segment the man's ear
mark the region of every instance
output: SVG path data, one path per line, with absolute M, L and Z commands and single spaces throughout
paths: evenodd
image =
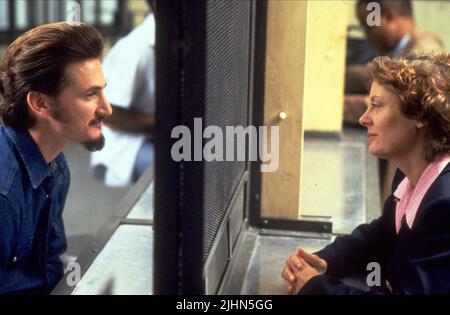
M 39 117 L 43 117 L 48 115 L 49 109 L 48 98 L 42 93 L 35 91 L 30 91 L 27 95 L 27 103 L 29 108 L 34 114 L 35 115 Z

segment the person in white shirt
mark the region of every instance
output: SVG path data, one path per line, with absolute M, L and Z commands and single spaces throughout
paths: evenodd
M 94 177 L 104 182 L 105 186 L 116 187 L 126 186 L 135 183 L 142 174 L 149 166 L 153 160 L 154 150 L 151 138 L 154 122 L 155 105 L 154 68 L 155 23 L 153 9 L 141 24 L 126 36 L 118 41 L 111 49 L 105 58 L 103 63 L 107 84 L 105 92 L 113 108 L 113 115 L 105 123 L 104 131 L 106 140 L 104 150 L 91 154 L 91 165 Z M 153 3 L 149 1 L 150 6 L 154 9 Z

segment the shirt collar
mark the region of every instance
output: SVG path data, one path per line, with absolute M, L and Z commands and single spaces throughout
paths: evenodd
M 414 188 L 413 187 L 410 183 L 407 177 L 405 175 L 405 177 L 398 186 L 397 188 L 393 194 L 396 200 L 400 200 L 404 199 L 407 194 L 411 192 Z
M 400 58 L 406 46 L 407 46 L 411 39 L 411 34 L 406 34 L 406 35 L 402 37 L 402 38 L 397 44 L 394 48 L 391 53 L 392 58 Z
M 416 186 L 429 188 L 429 187 L 439 175 L 445 167 L 450 161 L 450 154 L 447 154 L 440 157 L 435 161 L 429 164 L 421 175 L 416 185 Z M 411 184 L 408 178 L 405 175 L 405 177 L 398 186 L 393 194 L 396 199 L 401 200 L 410 192 L 414 191 L 414 187 Z
M 51 174 L 57 175 L 55 173 L 58 169 L 58 164 L 62 157 L 62 152 L 49 164 L 47 164 L 38 147 L 28 132 L 29 131 L 22 131 L 7 127 L 6 131 L 15 147 L 16 147 L 20 157 L 24 164 L 30 179 L 33 188 L 39 187 L 44 179 Z
M 415 187 L 413 187 L 406 176 L 398 186 L 393 194 L 397 202 L 396 209 L 396 222 L 397 232 L 399 231 L 403 215 L 406 215 L 406 221 L 410 229 L 411 228 L 420 205 L 426 193 L 432 184 L 450 161 L 450 154 L 442 155 L 435 161 L 429 164 L 421 175 Z

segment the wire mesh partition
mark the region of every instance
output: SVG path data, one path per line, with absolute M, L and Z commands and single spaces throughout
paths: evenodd
M 227 263 L 232 253 L 233 243 L 244 219 L 248 185 L 248 162 L 239 160 L 235 154 L 233 158 L 225 158 L 231 144 L 236 154 L 238 141 L 228 142 L 225 138 L 226 128 L 240 126 L 245 128 L 251 123 L 254 32 L 256 1 L 171 1 L 158 2 L 157 19 L 157 86 L 155 192 L 155 224 L 154 285 L 155 293 L 188 294 L 216 293 Z M 173 146 L 180 139 L 171 137 L 176 126 L 185 126 L 192 136 L 189 145 L 192 160 L 175 161 L 172 156 Z M 223 137 L 220 141 L 223 151 L 223 160 L 206 161 L 203 155 L 203 147 L 213 136 L 202 138 L 203 130 L 213 125 L 216 131 L 215 137 Z

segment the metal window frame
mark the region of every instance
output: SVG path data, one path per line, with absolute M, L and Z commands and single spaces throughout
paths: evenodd
M 126 8 L 126 4 L 124 0 L 118 0 L 118 5 L 111 24 L 107 25 L 103 25 L 100 21 L 101 7 L 99 2 L 103 0 L 92 0 L 95 1 L 94 13 L 95 21 L 92 25 L 103 34 L 104 38 L 110 38 L 114 41 L 120 37 L 128 33 L 132 28 L 130 14 Z M 37 26 L 36 11 L 38 3 L 35 1 L 30 0 L 26 3 L 27 7 L 27 14 L 28 24 L 25 29 L 18 29 L 15 27 L 16 21 L 16 10 L 15 6 L 16 0 L 8 0 L 8 17 L 9 27 L 5 30 L 0 31 L 0 45 L 8 45 L 12 42 L 19 36 L 25 32 Z M 63 22 L 65 9 L 62 1 L 56 1 L 56 19 Z M 44 13 L 44 23 L 49 23 L 49 13 L 48 2 L 46 1 L 43 7 Z M 71 0 L 74 1 L 81 5 L 81 0 Z M 81 12 L 81 19 L 83 22 L 83 12 Z

